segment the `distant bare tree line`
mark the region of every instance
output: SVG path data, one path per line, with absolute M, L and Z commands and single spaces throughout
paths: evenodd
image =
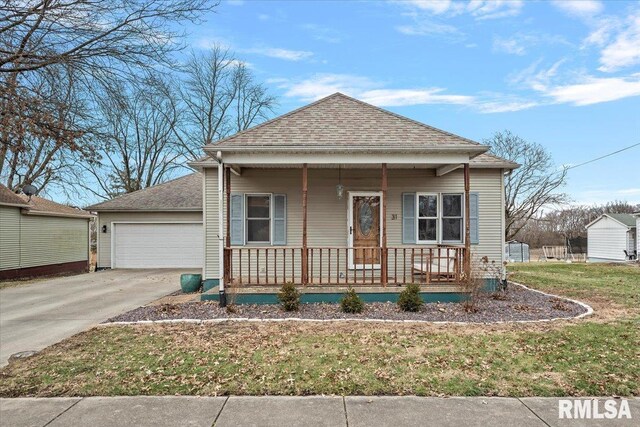
M 640 204 L 632 204 L 622 201 L 615 201 L 604 204 L 585 206 L 573 206 L 549 212 L 530 219 L 520 227 L 513 239 L 527 243 L 533 248 L 539 248 L 545 245 L 563 245 L 567 239 L 572 239 L 578 237 L 586 237 L 586 225 L 605 213 L 632 213 L 640 211 Z
M 184 34 L 175 30 L 184 24 L 201 22 L 203 14 L 218 5 L 216 0 L 40 0 L 25 1 L 5 0 L 0 3 L 0 181 L 17 192 L 26 184 L 33 184 L 42 191 L 55 187 L 101 198 L 108 198 L 155 184 L 166 179 L 177 169 L 200 156 L 201 146 L 264 120 L 272 112 L 276 101 L 261 84 L 255 81 L 250 69 L 230 52 L 216 46 L 206 53 L 192 53 L 186 64 L 177 63 L 175 53 L 184 48 Z

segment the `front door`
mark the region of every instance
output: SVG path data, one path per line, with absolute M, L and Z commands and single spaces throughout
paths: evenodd
M 380 243 L 381 232 L 380 228 L 381 212 L 381 194 L 369 192 L 367 193 L 350 193 L 350 207 L 349 220 L 350 246 L 353 248 L 351 256 L 351 263 L 354 268 L 371 268 L 380 264 Z

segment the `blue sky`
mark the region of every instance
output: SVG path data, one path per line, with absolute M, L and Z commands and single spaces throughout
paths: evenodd
M 558 164 L 577 164 L 640 141 L 640 2 L 609 1 L 532 2 L 512 1 L 384 1 L 356 2 L 252 1 L 225 1 L 200 25 L 189 28 L 189 46 L 198 50 L 219 43 L 233 50 L 280 99 L 277 115 L 338 91 L 423 122 L 480 141 L 498 130 L 508 129 L 526 139 L 539 142 L 550 150 Z M 566 189 L 577 203 L 600 203 L 618 199 L 640 204 L 640 146 L 623 153 L 571 171 Z

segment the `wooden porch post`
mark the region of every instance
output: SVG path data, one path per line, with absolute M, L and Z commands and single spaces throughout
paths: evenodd
M 470 178 L 469 163 L 464 163 L 464 188 L 465 192 L 464 197 L 465 233 L 464 272 L 467 278 L 470 278 L 471 272 L 471 264 L 470 241 Z
M 302 206 L 303 214 L 302 223 L 303 227 L 302 234 L 302 243 L 303 247 L 302 256 L 302 284 L 305 285 L 308 283 L 308 260 L 307 237 L 307 193 L 308 175 L 307 164 L 304 162 L 302 170 Z
M 226 231 L 225 236 L 226 240 L 225 245 L 225 250 L 227 253 L 225 257 L 225 281 L 229 282 L 231 278 L 231 260 L 230 247 L 231 243 L 230 234 L 230 211 L 231 189 L 231 180 L 230 167 L 226 167 L 225 170 L 224 183 L 226 191 Z
M 382 197 L 382 234 L 381 263 L 381 284 L 386 287 L 388 280 L 388 268 L 387 245 L 387 163 L 382 163 L 382 181 L 381 185 Z

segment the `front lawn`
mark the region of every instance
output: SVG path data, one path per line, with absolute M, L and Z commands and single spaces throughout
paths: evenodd
M 361 323 L 248 323 L 117 326 L 92 329 L 49 348 L 37 355 L 0 370 L 0 396 L 171 395 L 270 394 L 275 395 L 340 394 L 494 395 L 506 396 L 615 395 L 640 395 L 640 317 L 629 306 L 623 318 L 595 321 L 589 319 L 536 324 L 490 325 L 452 325 Z M 610 303 L 627 307 L 628 297 L 636 299 L 640 289 L 639 271 L 624 267 L 547 264 L 539 265 L 518 265 L 515 279 L 535 287 L 577 297 L 594 298 L 599 304 Z M 566 277 L 577 276 L 588 290 L 582 290 Z M 618 277 L 620 283 L 602 277 Z
M 640 308 L 640 265 L 610 264 L 600 263 L 596 264 L 574 263 L 570 264 L 554 262 L 536 262 L 534 263 L 510 264 L 507 271 L 511 272 L 509 279 L 546 292 L 555 293 L 598 305 L 614 304 L 637 310 Z

